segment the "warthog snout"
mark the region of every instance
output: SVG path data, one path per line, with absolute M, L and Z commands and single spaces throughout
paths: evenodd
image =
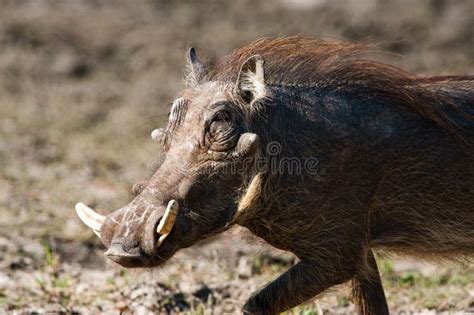
M 137 213 L 137 208 L 133 206 L 128 206 L 112 213 L 106 217 L 97 213 L 91 208 L 81 203 L 76 204 L 76 212 L 83 222 L 94 231 L 108 248 L 104 255 L 109 259 L 125 267 L 143 267 L 150 264 L 152 256 L 162 245 L 171 232 L 175 224 L 179 208 L 179 203 L 175 200 L 169 200 L 167 207 L 149 207 L 144 209 L 139 216 Z
M 110 246 L 106 252 L 105 251 L 105 256 L 111 260 L 125 267 L 134 267 L 142 265 L 146 261 L 146 257 L 143 253 L 139 246 L 128 248 L 123 241 L 119 239 L 120 240 L 113 240 Z

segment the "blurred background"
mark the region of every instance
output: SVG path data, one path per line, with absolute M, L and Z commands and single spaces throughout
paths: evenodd
M 340 1 L 318 0 L 240 1 L 64 0 L 0 0 L 0 313 L 38 313 L 127 314 L 170 313 L 211 314 L 236 313 L 253 291 L 292 265 L 293 256 L 277 251 L 238 229 L 179 253 L 163 268 L 153 271 L 128 271 L 105 261 L 100 240 L 75 217 L 74 204 L 82 200 L 105 214 L 127 203 L 131 197 L 131 185 L 148 178 L 160 153 L 149 137 L 150 131 L 163 124 L 174 95 L 184 87 L 183 82 L 186 48 L 194 45 L 201 59 L 213 62 L 240 46 L 263 36 L 305 35 L 374 43 L 384 52 L 377 59 L 420 75 L 474 74 L 474 0 L 356 0 Z M 378 259 L 392 313 L 418 313 L 429 314 L 474 312 L 474 265 L 436 265 L 411 261 L 404 257 L 388 257 L 381 254 Z M 345 285 L 323 297 L 293 310 L 291 314 L 354 314 Z

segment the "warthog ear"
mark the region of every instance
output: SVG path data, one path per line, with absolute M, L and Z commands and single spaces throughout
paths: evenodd
M 191 87 L 195 86 L 203 82 L 206 78 L 207 72 L 204 66 L 197 57 L 195 49 L 192 46 L 187 53 L 188 71 L 186 78 L 186 84 Z
M 242 66 L 239 73 L 236 84 L 236 93 L 240 96 L 242 100 L 250 104 L 251 103 L 257 100 L 267 97 L 267 92 L 264 75 L 264 71 L 263 66 L 264 62 L 263 58 L 259 55 L 254 55 L 245 61 Z

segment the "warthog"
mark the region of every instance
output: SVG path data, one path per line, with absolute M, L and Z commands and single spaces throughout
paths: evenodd
M 250 297 L 242 311 L 247 314 L 276 314 L 311 299 L 332 286 L 351 281 L 353 300 L 363 314 L 389 314 L 373 250 L 381 250 L 438 259 L 467 258 L 474 253 L 474 105 L 474 76 L 416 77 L 396 68 L 368 60 L 359 45 L 307 38 L 294 37 L 260 40 L 238 49 L 212 68 L 202 64 L 192 48 L 188 54 L 187 87 L 173 103 L 167 127 L 153 131 L 152 138 L 162 144 L 166 153 L 161 166 L 147 182 L 134 187 L 136 196 L 128 205 L 103 217 L 82 203 L 75 208 L 83 221 L 97 233 L 107 248 L 105 256 L 124 267 L 155 267 L 169 259 L 175 252 L 237 224 L 246 228 L 275 247 L 294 253 L 300 259 L 294 266 Z

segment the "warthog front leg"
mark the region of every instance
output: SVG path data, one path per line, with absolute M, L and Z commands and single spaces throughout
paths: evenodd
M 358 307 L 360 314 L 369 315 L 388 315 L 389 311 L 386 300 L 380 276 L 374 255 L 372 251 L 368 249 L 366 265 L 358 270 L 353 280 L 352 287 L 352 299 Z
M 286 272 L 255 294 L 248 300 L 243 309 L 243 314 L 250 314 L 269 315 L 278 314 L 294 307 L 314 297 L 318 294 L 330 287 L 350 280 L 354 275 L 348 271 L 342 271 L 328 270 L 327 266 L 332 264 L 325 260 L 326 265 L 324 266 L 320 263 L 302 260 L 292 267 Z

